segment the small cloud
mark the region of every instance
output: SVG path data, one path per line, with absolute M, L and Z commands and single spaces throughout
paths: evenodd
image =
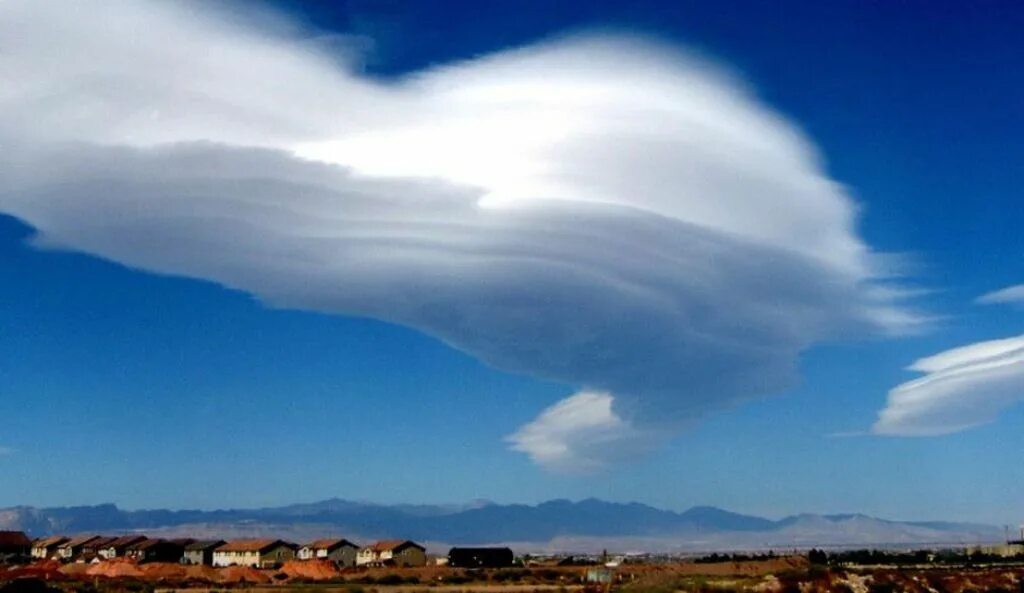
M 993 421 L 1002 410 L 1024 399 L 1024 335 L 1012 338 L 982 342 L 954 349 L 916 361 L 908 368 L 926 375 L 898 386 L 889 392 L 887 404 L 871 430 L 876 434 L 899 436 L 932 436 L 958 432 Z
M 611 461 L 634 455 L 641 450 L 649 449 L 655 440 L 650 433 L 638 431 L 627 421 L 617 415 L 613 407 L 614 397 L 606 392 L 582 391 L 547 408 L 535 419 L 506 438 L 513 450 L 525 453 L 536 463 L 550 470 L 569 473 L 585 473 L 601 469 Z
M 1024 284 L 1019 284 L 988 293 L 977 298 L 975 302 L 978 304 L 1024 304 Z
M 4 446 L 0 446 L 0 457 L 3 457 L 13 455 L 16 451 L 16 449 L 9 447 Z

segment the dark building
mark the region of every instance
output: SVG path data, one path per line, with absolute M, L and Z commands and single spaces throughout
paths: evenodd
M 449 565 L 454 567 L 469 568 L 491 568 L 512 566 L 514 561 L 514 555 L 511 549 L 504 547 L 486 548 L 451 548 L 448 555 Z
M 28 538 L 26 534 L 20 531 L 0 531 L 0 556 L 4 557 L 9 556 L 28 557 L 32 547 L 32 541 Z
M 139 563 L 154 562 L 162 562 L 177 563 L 181 562 L 183 557 L 185 548 L 182 544 L 171 541 L 159 539 L 149 539 L 130 546 L 125 555 Z
M 185 548 L 181 562 L 184 564 L 211 566 L 213 562 L 213 551 L 226 543 L 224 540 L 209 540 L 207 541 L 198 541 L 188 544 Z

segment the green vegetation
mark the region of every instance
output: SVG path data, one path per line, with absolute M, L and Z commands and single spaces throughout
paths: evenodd
M 927 550 L 906 551 L 860 550 L 843 551 L 826 553 L 820 550 L 810 550 L 808 557 L 812 564 L 826 564 L 832 566 L 870 566 L 874 565 L 889 566 L 922 566 L 931 565 L 962 566 L 1003 564 L 1014 565 L 1024 562 L 1024 555 L 1006 556 L 985 553 L 980 551 L 954 550 L 931 551 Z

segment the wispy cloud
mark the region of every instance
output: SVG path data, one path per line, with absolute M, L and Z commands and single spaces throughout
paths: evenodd
M 991 422 L 1004 409 L 1024 399 L 1024 336 L 983 342 L 953 349 L 915 362 L 910 368 L 926 375 L 890 390 L 886 407 L 881 411 L 873 429 L 876 434 L 910 436 L 927 436 L 953 433 Z
M 5 446 L 0 446 L 0 457 L 13 455 L 17 451 L 14 448 Z
M 676 49 L 638 39 L 602 36 L 578 37 L 508 51 L 383 82 L 367 79 L 285 27 L 269 30 L 168 3 L 112 0 L 97 12 L 69 3 L 10 0 L 0 4 L 0 37 L 9 40 L 0 61 L 0 135 L 0 208 L 39 228 L 39 243 L 87 252 L 148 270 L 205 279 L 253 293 L 271 304 L 377 318 L 417 328 L 496 367 L 587 388 L 544 412 L 512 437 L 513 446 L 552 468 L 597 466 L 620 451 L 640 452 L 709 412 L 793 385 L 799 352 L 839 333 L 907 330 L 921 321 L 895 303 L 899 296 L 876 285 L 887 269 L 855 233 L 856 205 L 824 172 L 814 146 L 796 128 L 762 105 L 736 80 Z
M 978 298 L 976 302 L 980 304 L 1024 304 L 1024 284 L 1019 284 L 988 293 Z

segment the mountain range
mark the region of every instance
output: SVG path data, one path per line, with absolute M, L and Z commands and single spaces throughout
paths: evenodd
M 112 504 L 48 508 L 23 506 L 0 509 L 0 529 L 22 530 L 34 536 L 91 532 L 106 533 L 146 532 L 152 535 L 177 535 L 235 537 L 272 535 L 297 540 L 338 534 L 358 542 L 396 537 L 418 540 L 438 549 L 450 545 L 506 543 L 522 551 L 587 552 L 604 549 L 623 551 L 671 552 L 832 546 L 961 545 L 1001 540 L 1002 529 L 989 525 L 947 522 L 905 522 L 880 519 L 858 514 L 831 515 L 801 514 L 774 520 L 736 513 L 709 506 L 697 506 L 682 512 L 663 510 L 639 503 L 619 503 L 590 499 L 578 501 L 554 500 L 535 505 L 499 504 L 483 501 L 451 505 L 385 505 L 336 499 L 268 508 L 218 510 L 123 510 Z

